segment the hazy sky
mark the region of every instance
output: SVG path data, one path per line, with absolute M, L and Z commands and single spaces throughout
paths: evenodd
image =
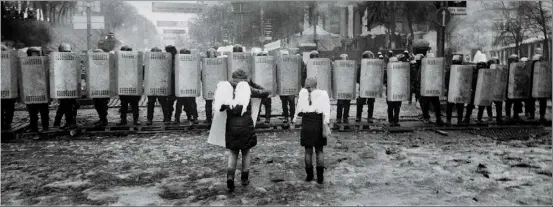
M 156 13 L 152 12 L 152 1 L 128 1 L 130 4 L 136 7 L 139 13 L 143 15 L 151 21 L 153 22 L 153 24 L 157 26 L 156 23 L 157 20 L 174 21 L 190 21 L 194 16 L 195 18 L 195 14 L 170 13 Z M 197 2 L 195 1 L 168 1 L 170 2 L 195 3 Z M 161 28 L 158 27 L 158 30 L 161 34 Z M 161 1 L 157 1 L 155 2 L 159 2 Z M 178 28 L 174 28 L 172 29 L 176 29 Z

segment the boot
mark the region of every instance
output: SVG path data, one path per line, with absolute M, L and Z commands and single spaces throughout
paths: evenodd
M 153 121 L 151 120 L 147 120 L 146 125 L 152 125 L 153 123 Z
M 139 120 L 137 119 L 139 118 L 135 118 L 134 120 L 133 118 L 133 124 L 136 125 L 140 125 L 141 124 Z
M 319 184 L 323 184 L 324 180 L 324 171 L 325 167 L 319 166 L 316 167 L 317 179 L 317 183 Z
M 307 178 L 305 180 L 306 182 L 310 182 L 314 180 L 314 177 L 313 166 L 308 166 L 310 167 L 305 167 L 306 175 L 307 173 Z
M 180 122 L 180 115 L 179 117 L 175 117 L 174 125 L 175 124 L 180 124 L 181 120 Z
M 374 123 L 373 119 L 372 118 L 368 118 L 368 123 Z
M 287 116 L 285 116 L 283 122 L 285 124 L 287 124 L 289 119 Z
M 227 187 L 231 193 L 232 192 L 233 192 L 235 187 L 234 182 L 234 170 L 227 170 Z
M 244 187 L 245 186 L 249 185 L 250 181 L 249 180 L 249 171 L 242 171 L 241 174 L 241 183 Z

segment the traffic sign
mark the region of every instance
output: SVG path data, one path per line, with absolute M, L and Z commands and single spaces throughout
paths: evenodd
M 448 9 L 452 15 L 465 15 L 467 14 L 466 7 L 467 2 L 465 1 L 448 1 L 447 4 Z
M 437 19 L 436 20 L 438 24 L 444 27 L 447 25 L 450 20 L 451 16 L 451 14 L 448 9 L 444 8 L 442 8 L 437 11 L 436 16 Z
M 167 13 L 201 13 L 205 7 L 205 5 L 203 4 L 189 3 L 184 3 L 162 2 L 152 2 L 152 12 Z

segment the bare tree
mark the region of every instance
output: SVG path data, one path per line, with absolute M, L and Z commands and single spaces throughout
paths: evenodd
M 549 49 L 549 35 L 551 31 L 548 27 L 551 23 L 552 16 L 551 15 L 551 1 L 547 6 L 541 1 L 527 1 L 525 2 L 521 2 L 520 7 L 521 5 L 522 13 L 529 22 L 532 30 L 534 31 L 543 33 L 545 43 L 543 45 L 544 58 L 548 59 L 550 58 Z
M 528 33 L 531 32 L 529 20 L 523 14 L 523 7 L 521 6 L 521 2 L 509 2 L 499 1 L 499 3 L 494 3 L 492 6 L 493 9 L 499 12 L 506 23 L 506 27 L 500 33 L 493 43 L 495 45 L 507 45 L 513 43 L 515 44 L 516 53 L 520 55 L 521 53 L 521 46 L 523 41 L 527 36 Z

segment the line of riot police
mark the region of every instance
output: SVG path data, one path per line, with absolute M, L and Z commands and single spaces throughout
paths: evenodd
M 546 99 L 551 98 L 551 75 L 550 64 L 537 57 L 527 63 L 519 63 L 514 56 L 507 65 L 500 65 L 497 59 L 486 63 L 485 57 L 477 60 L 477 65 L 462 65 L 457 56 L 449 69 L 442 58 L 418 56 L 412 62 L 406 57 L 398 59 L 390 54 L 386 58 L 379 52 L 376 57 L 372 52 L 364 51 L 360 64 L 344 55 L 332 62 L 330 58 L 320 58 L 318 52 L 312 51 L 309 58 L 305 64 L 299 55 L 291 55 L 282 50 L 277 57 L 269 56 L 264 52 L 254 55 L 244 52 L 242 46 L 236 45 L 232 53 L 218 57 L 215 49 L 209 49 L 204 57 L 199 54 L 191 54 L 190 50 L 182 49 L 177 53 L 175 46 L 167 46 L 164 51 L 156 47 L 148 51 L 134 51 L 128 46 L 123 46 L 120 50 L 105 52 L 99 49 L 86 53 L 87 97 L 92 98 L 99 116 L 98 127 L 107 125 L 107 105 L 110 97 L 119 96 L 121 103 L 121 116 L 120 125 L 127 125 L 128 106 L 132 106 L 133 124 L 139 125 L 138 103 L 142 95 L 148 96 L 146 125 L 152 124 L 155 102 L 160 102 L 164 123 L 171 123 L 172 114 L 175 110 L 175 122 L 179 123 L 182 110 L 186 111 L 189 122 L 198 123 L 196 98 L 202 96 L 206 101 L 206 122 L 211 123 L 213 96 L 218 82 L 228 80 L 232 72 L 241 69 L 247 72 L 251 81 L 273 91 L 270 97 L 279 95 L 283 104 L 285 123 L 293 119 L 296 97 L 306 77 L 316 77 L 319 88 L 328 92 L 330 97 L 337 100 L 337 122 L 348 122 L 350 101 L 357 99 L 357 112 L 356 121 L 360 122 L 364 104 L 368 105 L 368 122 L 372 122 L 375 99 L 385 96 L 388 107 L 388 120 L 391 126 L 399 126 L 399 115 L 402 101 L 411 101 L 413 76 L 420 85 L 418 92 L 425 122 L 429 121 L 429 106 L 433 104 L 438 126 L 443 124 L 439 105 L 441 96 L 447 96 L 447 120 L 445 124 L 450 124 L 453 107 L 457 108 L 458 124 L 467 123 L 474 107 L 478 106 L 478 121 L 482 118 L 483 110 L 487 109 L 490 117 L 492 103 L 496 105 L 498 123 L 501 119 L 502 102 L 506 102 L 507 116 L 510 116 L 510 108 L 514 105 L 514 118 L 521 112 L 521 102 L 525 100 L 527 106 L 534 99 L 540 100 L 540 120 L 544 120 Z M 48 129 L 48 104 L 51 99 L 58 99 L 60 104 L 54 125 L 59 125 L 61 115 L 65 115 L 67 128 L 75 127 L 78 104 L 75 100 L 80 97 L 80 54 L 72 53 L 69 45 L 61 44 L 58 52 L 52 52 L 45 56 L 39 48 L 30 48 L 27 52 L 28 57 L 17 57 L 14 51 L 2 50 L 2 128 L 8 128 L 13 117 L 13 105 L 18 98 L 28 106 L 31 120 L 30 130 L 37 131 L 37 113 L 41 113 L 43 131 Z M 271 99 L 267 99 L 262 101 L 265 106 L 266 123 L 270 121 Z M 467 115 L 462 119 L 464 104 L 467 104 Z M 415 76 L 411 75 L 412 71 L 417 71 Z

